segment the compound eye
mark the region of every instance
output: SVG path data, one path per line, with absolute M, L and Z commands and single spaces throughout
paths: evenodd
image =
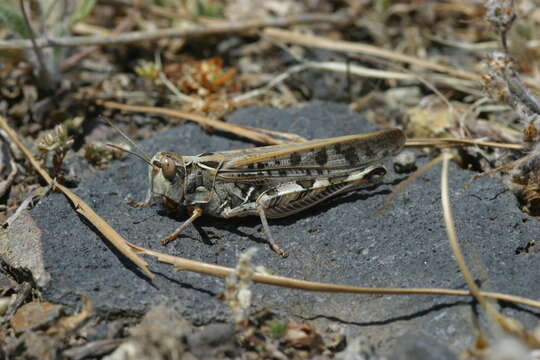
M 161 167 L 163 175 L 167 180 L 171 180 L 174 178 L 176 171 L 175 165 L 173 161 L 172 160 L 168 158 L 164 158 L 162 162 L 161 163 Z

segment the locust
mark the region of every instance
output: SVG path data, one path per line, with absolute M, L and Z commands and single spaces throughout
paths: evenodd
M 302 142 L 235 150 L 203 153 L 195 156 L 187 156 L 165 151 L 156 153 L 152 158 L 139 156 L 149 165 L 149 188 L 145 201 L 135 206 L 147 206 L 155 196 L 160 197 L 168 207 L 187 210 L 189 218 L 172 233 L 161 240 L 161 244 L 165 245 L 174 240 L 191 224 L 204 214 L 225 219 L 248 216 L 259 216 L 267 240 L 272 250 L 284 257 L 289 255 L 273 239 L 267 219 L 283 218 L 310 208 L 324 201 L 344 193 L 379 184 L 387 171 L 385 167 L 377 163 L 399 151 L 405 143 L 405 136 L 400 129 L 390 129 L 377 132 L 313 140 Z

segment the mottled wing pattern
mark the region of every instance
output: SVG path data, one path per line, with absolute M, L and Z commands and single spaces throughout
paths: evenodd
M 250 149 L 220 152 L 222 163 L 216 179 L 227 182 L 268 183 L 280 183 L 289 181 L 314 179 L 326 175 L 337 175 L 362 168 L 373 162 L 379 161 L 396 152 L 404 145 L 405 137 L 400 129 L 392 129 L 373 133 L 347 136 L 309 141 L 301 143 L 279 145 Z

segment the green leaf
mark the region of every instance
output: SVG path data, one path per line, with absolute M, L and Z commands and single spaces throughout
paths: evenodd
M 223 16 L 222 14 L 225 6 L 221 3 L 213 0 L 192 0 L 187 2 L 187 6 L 188 10 L 193 16 L 197 17 L 201 16 L 208 17 L 214 17 L 218 18 Z
M 96 3 L 96 0 L 83 0 L 79 2 L 79 6 L 75 9 L 71 16 L 70 22 L 71 24 L 72 25 L 80 21 L 90 14 L 92 11 Z
M 4 24 L 12 31 L 16 33 L 23 38 L 28 38 L 29 34 L 23 17 L 21 13 L 12 7 L 5 4 L 0 3 L 0 24 Z
M 286 321 L 279 319 L 273 319 L 267 322 L 268 327 L 269 325 L 271 337 L 275 339 L 279 339 L 286 335 L 287 329 L 287 325 L 288 325 L 287 321 Z
M 223 17 L 223 15 L 222 14 L 225 6 L 222 4 L 218 2 L 210 1 L 204 1 L 203 3 L 202 1 L 203 9 L 204 9 L 202 13 L 204 16 L 218 18 Z

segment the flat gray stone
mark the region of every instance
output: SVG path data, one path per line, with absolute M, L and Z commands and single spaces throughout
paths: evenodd
M 1 230 L 0 251 L 0 261 L 10 267 L 11 273 L 16 280 L 21 281 L 26 280 L 30 273 L 37 286 L 42 287 L 46 286 L 51 276 L 45 271 L 43 259 L 43 248 L 41 240 L 41 232 L 38 226 L 28 211 L 23 210 L 7 230 Z
M 253 246 L 261 247 L 253 261 L 280 275 L 309 280 L 369 287 L 431 287 L 467 289 L 450 250 L 442 217 L 440 195 L 440 171 L 438 166 L 413 182 L 381 217 L 375 217 L 376 209 L 404 175 L 389 174 L 385 184 L 373 190 L 352 193 L 286 219 L 271 221 L 270 225 L 277 242 L 291 254 L 284 260 L 266 246 L 258 218 L 228 219 L 205 218 L 198 222 L 200 231 L 191 226 L 183 237 L 163 248 L 158 240 L 173 231 L 180 221 L 164 215 L 157 206 L 146 209 L 135 209 L 125 203 L 126 197 L 142 200 L 148 185 L 146 165 L 134 157 L 111 165 L 109 170 L 95 173 L 81 182 L 75 192 L 131 242 L 155 250 L 196 260 L 234 267 L 240 253 Z M 215 297 L 224 289 L 223 280 L 187 272 L 177 272 L 150 259 L 151 269 L 157 276 L 156 281 L 148 281 L 77 215 L 63 195 L 51 194 L 30 212 L 41 232 L 44 268 L 52 278 L 43 289 L 43 299 L 75 307 L 81 291 L 88 293 L 100 316 L 139 315 L 160 302 L 172 306 L 183 316 L 199 324 L 230 320 L 229 309 Z M 421 330 L 456 351 L 472 345 L 474 334 L 471 316 L 473 301 L 469 298 L 424 295 L 395 296 L 310 293 L 255 284 L 253 302 L 258 309 L 264 307 L 312 322 L 325 328 L 330 322 L 338 322 L 351 334 L 360 334 L 384 352 L 394 345 L 398 337 Z M 533 219 L 519 211 L 514 197 L 496 178 L 484 177 L 465 187 L 474 174 L 451 165 L 449 181 L 456 228 L 468 263 L 485 290 L 498 291 L 538 299 L 540 292 L 538 253 L 517 251 L 539 236 L 540 225 Z M 284 110 L 253 108 L 239 110 L 228 119 L 233 123 L 296 133 L 309 138 L 331 137 L 375 130 L 365 120 L 336 104 L 317 102 L 304 107 Z M 207 134 L 194 124 L 159 133 L 141 145 L 151 154 L 159 150 L 168 150 L 187 155 L 254 146 L 229 135 Z M 538 322 L 538 312 L 517 305 L 503 304 L 503 312 L 521 321 L 531 329 Z

